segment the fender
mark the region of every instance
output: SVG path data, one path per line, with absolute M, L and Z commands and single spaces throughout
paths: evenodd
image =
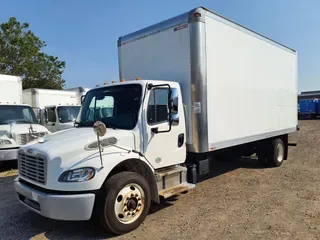
M 113 175 L 124 171 L 128 171 L 135 172 L 143 176 L 149 184 L 151 192 L 151 199 L 156 202 L 158 203 L 160 202 L 157 184 L 154 175 L 154 171 L 150 164 L 148 162 L 144 157 L 140 158 L 136 158 L 128 159 L 122 162 L 115 166 L 106 179 L 105 182 Z

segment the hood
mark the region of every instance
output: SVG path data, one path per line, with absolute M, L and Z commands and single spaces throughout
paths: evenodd
M 97 146 L 97 137 L 91 127 L 84 127 L 82 128 L 72 128 L 56 132 L 46 136 L 29 144 L 24 147 L 24 151 L 30 148 L 36 151 L 46 155 L 49 161 L 54 161 L 55 159 L 59 159 L 61 166 L 67 164 L 68 161 L 70 164 L 74 164 L 78 161 L 84 159 L 98 151 Z M 133 132 L 126 130 L 118 130 L 107 129 L 107 132 L 105 136 L 100 138 L 101 141 L 108 139 L 116 140 L 116 145 L 130 150 L 134 149 L 134 136 Z M 110 151 L 110 149 L 115 147 L 105 147 L 104 152 Z
M 0 125 L 0 136 L 6 135 L 7 136 L 11 133 L 12 135 L 16 135 L 29 133 L 30 125 L 30 124 L 16 124 L 11 126 L 8 124 L 4 124 L 6 125 Z M 31 124 L 33 129 L 34 132 L 48 132 L 48 131 L 44 126 L 37 124 Z

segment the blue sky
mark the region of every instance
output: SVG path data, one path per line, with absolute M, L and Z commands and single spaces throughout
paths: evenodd
M 7 21 L 10 16 L 14 16 L 20 21 L 30 23 L 30 28 L 38 36 L 48 44 L 44 51 L 57 56 L 62 60 L 66 61 L 67 65 L 63 76 L 67 82 L 67 87 L 74 87 L 78 86 L 91 87 L 104 82 L 118 79 L 117 44 L 118 37 L 174 16 L 198 6 L 202 5 L 228 18 L 271 38 L 297 50 L 299 55 L 299 91 L 320 89 L 320 46 L 320 0 L 264 0 L 210 0 L 206 1 L 188 0 L 175 0 L 148 1 L 138 0 L 132 1 L 90 0 L 1 0 L 0 22 Z

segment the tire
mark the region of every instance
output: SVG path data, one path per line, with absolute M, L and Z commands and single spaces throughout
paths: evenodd
M 267 162 L 269 166 L 273 167 L 277 167 L 281 166 L 284 160 L 285 152 L 285 148 L 284 143 L 281 138 L 277 138 L 273 140 L 272 140 L 268 153 L 267 158 Z
M 96 216 L 99 218 L 100 225 L 105 229 L 115 234 L 123 234 L 131 231 L 139 227 L 139 225 L 143 222 L 149 211 L 151 203 L 151 196 L 149 184 L 142 176 L 134 172 L 122 172 L 112 176 L 103 186 L 101 196 L 99 196 L 96 210 L 97 212 Z

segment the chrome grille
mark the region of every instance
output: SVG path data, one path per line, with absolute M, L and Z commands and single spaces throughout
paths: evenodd
M 45 133 L 47 132 L 38 132 L 34 133 L 29 133 L 17 135 L 17 136 L 16 140 L 19 145 L 24 145 L 32 141 L 37 139 L 38 138 L 42 137 L 47 134 Z
M 19 172 L 20 175 L 35 182 L 42 184 L 46 184 L 46 166 L 47 162 L 45 156 L 40 154 L 32 155 L 20 152 L 19 152 L 18 156 Z

